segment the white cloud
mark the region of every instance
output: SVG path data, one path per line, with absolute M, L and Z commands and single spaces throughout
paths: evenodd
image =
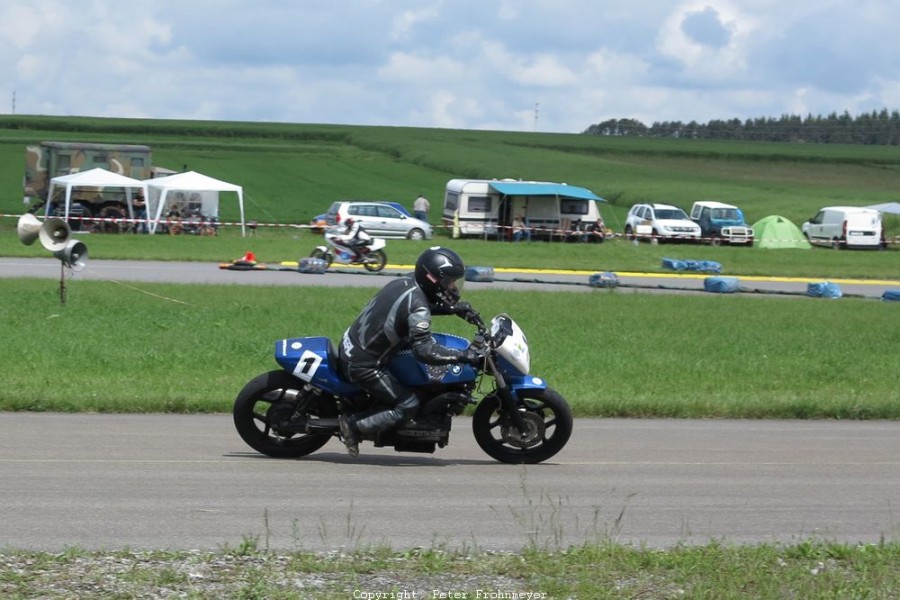
M 251 4 L 230 0 L 161 1 L 118 5 L 104 0 L 5 0 L 0 6 L 0 95 L 16 93 L 18 113 L 340 123 L 532 130 L 535 104 L 540 104 L 538 130 L 576 132 L 607 118 L 637 118 L 648 124 L 659 120 L 706 121 L 712 119 L 897 109 L 900 102 L 900 39 L 893 30 L 900 19 L 900 4 L 871 0 L 827 0 L 817 3 L 770 0 L 634 0 L 628 4 L 593 0 L 452 0 L 305 0 L 301 3 L 261 0 Z
M 435 20 L 438 16 L 438 11 L 436 7 L 429 7 L 423 9 L 403 10 L 398 16 L 393 19 L 393 25 L 390 37 L 394 39 L 405 39 L 410 33 L 418 24 Z
M 466 69 L 465 65 L 459 64 L 451 58 L 442 56 L 433 58 L 424 57 L 402 52 L 397 52 L 390 55 L 386 64 L 377 71 L 378 78 L 384 81 L 403 82 L 418 85 L 431 85 L 451 81 L 458 81 L 464 78 Z
M 743 76 L 746 67 L 747 39 L 754 34 L 757 25 L 755 19 L 742 13 L 728 2 L 721 0 L 701 0 L 680 5 L 670 15 L 658 33 L 660 54 L 684 66 L 683 76 L 689 80 L 711 81 L 732 80 Z

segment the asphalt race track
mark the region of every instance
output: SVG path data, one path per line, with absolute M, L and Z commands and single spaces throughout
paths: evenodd
M 400 454 L 363 443 L 361 456 L 352 460 L 336 439 L 305 460 L 276 460 L 254 453 L 235 433 L 230 415 L 140 415 L 7 413 L 0 416 L 0 547 L 60 552 L 67 547 L 90 549 L 218 549 L 256 538 L 260 547 L 287 550 L 363 549 L 383 543 L 398 551 L 415 547 L 521 551 L 529 543 L 552 549 L 598 539 L 666 548 L 678 543 L 796 543 L 811 539 L 851 543 L 896 540 L 900 531 L 900 423 L 879 421 L 620 420 L 578 419 L 571 443 L 549 463 L 529 466 L 499 464 L 482 453 L 472 437 L 469 418 L 455 421 L 449 445 L 435 454 Z
M 388 278 L 410 271 L 412 266 L 390 265 L 382 274 L 370 274 L 359 268 L 335 268 L 324 274 L 299 274 L 292 265 L 268 265 L 269 270 L 238 271 L 221 269 L 216 264 L 188 262 L 89 260 L 84 271 L 67 273 L 67 279 L 74 284 L 80 280 L 261 285 L 367 286 L 378 287 Z M 562 291 L 602 293 L 609 291 L 587 286 L 590 272 L 568 271 L 512 271 L 497 269 L 494 282 L 466 282 L 466 290 L 491 289 Z M 619 286 L 616 293 L 710 293 L 704 291 L 704 280 L 711 275 L 696 273 L 649 274 L 641 273 L 618 273 Z M 793 297 L 806 297 L 808 284 L 822 282 L 815 279 L 771 277 L 739 277 L 742 294 Z M 18 258 L 0 257 L 0 279 L 7 277 L 60 278 L 60 262 L 52 258 Z M 886 290 L 900 290 L 900 281 L 836 280 L 844 295 L 879 299 Z
M 571 443 L 549 464 L 526 466 L 497 464 L 475 445 L 467 418 L 455 420 L 450 445 L 433 455 L 401 454 L 363 444 L 361 457 L 351 460 L 337 440 L 304 460 L 274 460 L 255 453 L 237 436 L 229 415 L 137 415 L 0 413 L 0 548 L 60 551 L 72 546 L 88 549 L 217 549 L 256 537 L 261 547 L 289 550 L 355 549 L 383 543 L 397 549 L 424 547 L 518 550 L 530 544 L 553 548 L 598 539 L 658 547 L 721 540 L 733 543 L 797 542 L 812 538 L 850 543 L 898 539 L 900 530 L 900 422 L 870 421 L 630 420 L 578 419 Z M 81 280 L 284 285 L 379 286 L 390 275 L 369 275 L 347 270 L 316 275 L 272 270 L 245 272 L 224 270 L 210 264 L 97 260 L 69 278 L 73 287 Z M 497 272 L 497 282 L 467 282 L 467 289 L 490 287 L 606 293 L 586 286 L 587 274 Z M 703 276 L 619 275 L 626 292 L 702 293 Z M 57 260 L 0 258 L 0 277 L 60 278 Z M 807 282 L 802 280 L 752 280 L 769 293 L 802 298 Z M 885 289 L 900 289 L 900 282 L 841 282 L 844 292 L 878 299 Z

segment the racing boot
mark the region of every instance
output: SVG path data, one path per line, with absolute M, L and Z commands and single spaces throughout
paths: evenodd
M 344 415 L 339 415 L 339 424 L 342 440 L 347 448 L 348 454 L 352 457 L 357 457 L 359 453 L 359 442 L 360 436 L 357 428 L 351 417 Z

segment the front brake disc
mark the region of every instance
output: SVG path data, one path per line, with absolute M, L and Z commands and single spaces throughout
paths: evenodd
M 501 433 L 503 441 L 509 445 L 518 447 L 522 449 L 534 446 L 542 442 L 546 428 L 544 422 L 540 416 L 531 412 L 525 412 L 521 416 L 525 424 L 525 429 L 524 433 L 520 433 L 516 426 L 511 422 L 504 424 L 501 428 Z

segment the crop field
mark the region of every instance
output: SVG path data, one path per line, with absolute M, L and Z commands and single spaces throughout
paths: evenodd
M 671 202 L 689 209 L 693 200 L 716 199 L 741 205 L 749 222 L 777 213 L 799 225 L 823 206 L 835 204 L 864 205 L 896 201 L 900 187 L 900 157 L 892 147 L 715 142 L 691 140 L 622 139 L 583 135 L 343 126 L 0 116 L 0 213 L 21 213 L 21 190 L 25 145 L 47 140 L 148 144 L 153 148 L 155 164 L 179 170 L 186 168 L 243 185 L 249 218 L 264 223 L 306 223 L 338 199 L 386 199 L 409 204 L 421 192 L 432 201 L 432 222 L 437 220 L 445 182 L 452 178 L 504 178 L 557 181 L 587 187 L 609 202 L 601 208 L 608 225 L 619 230 L 630 205 L 643 201 Z M 223 202 L 223 219 L 237 218 L 235 207 Z

